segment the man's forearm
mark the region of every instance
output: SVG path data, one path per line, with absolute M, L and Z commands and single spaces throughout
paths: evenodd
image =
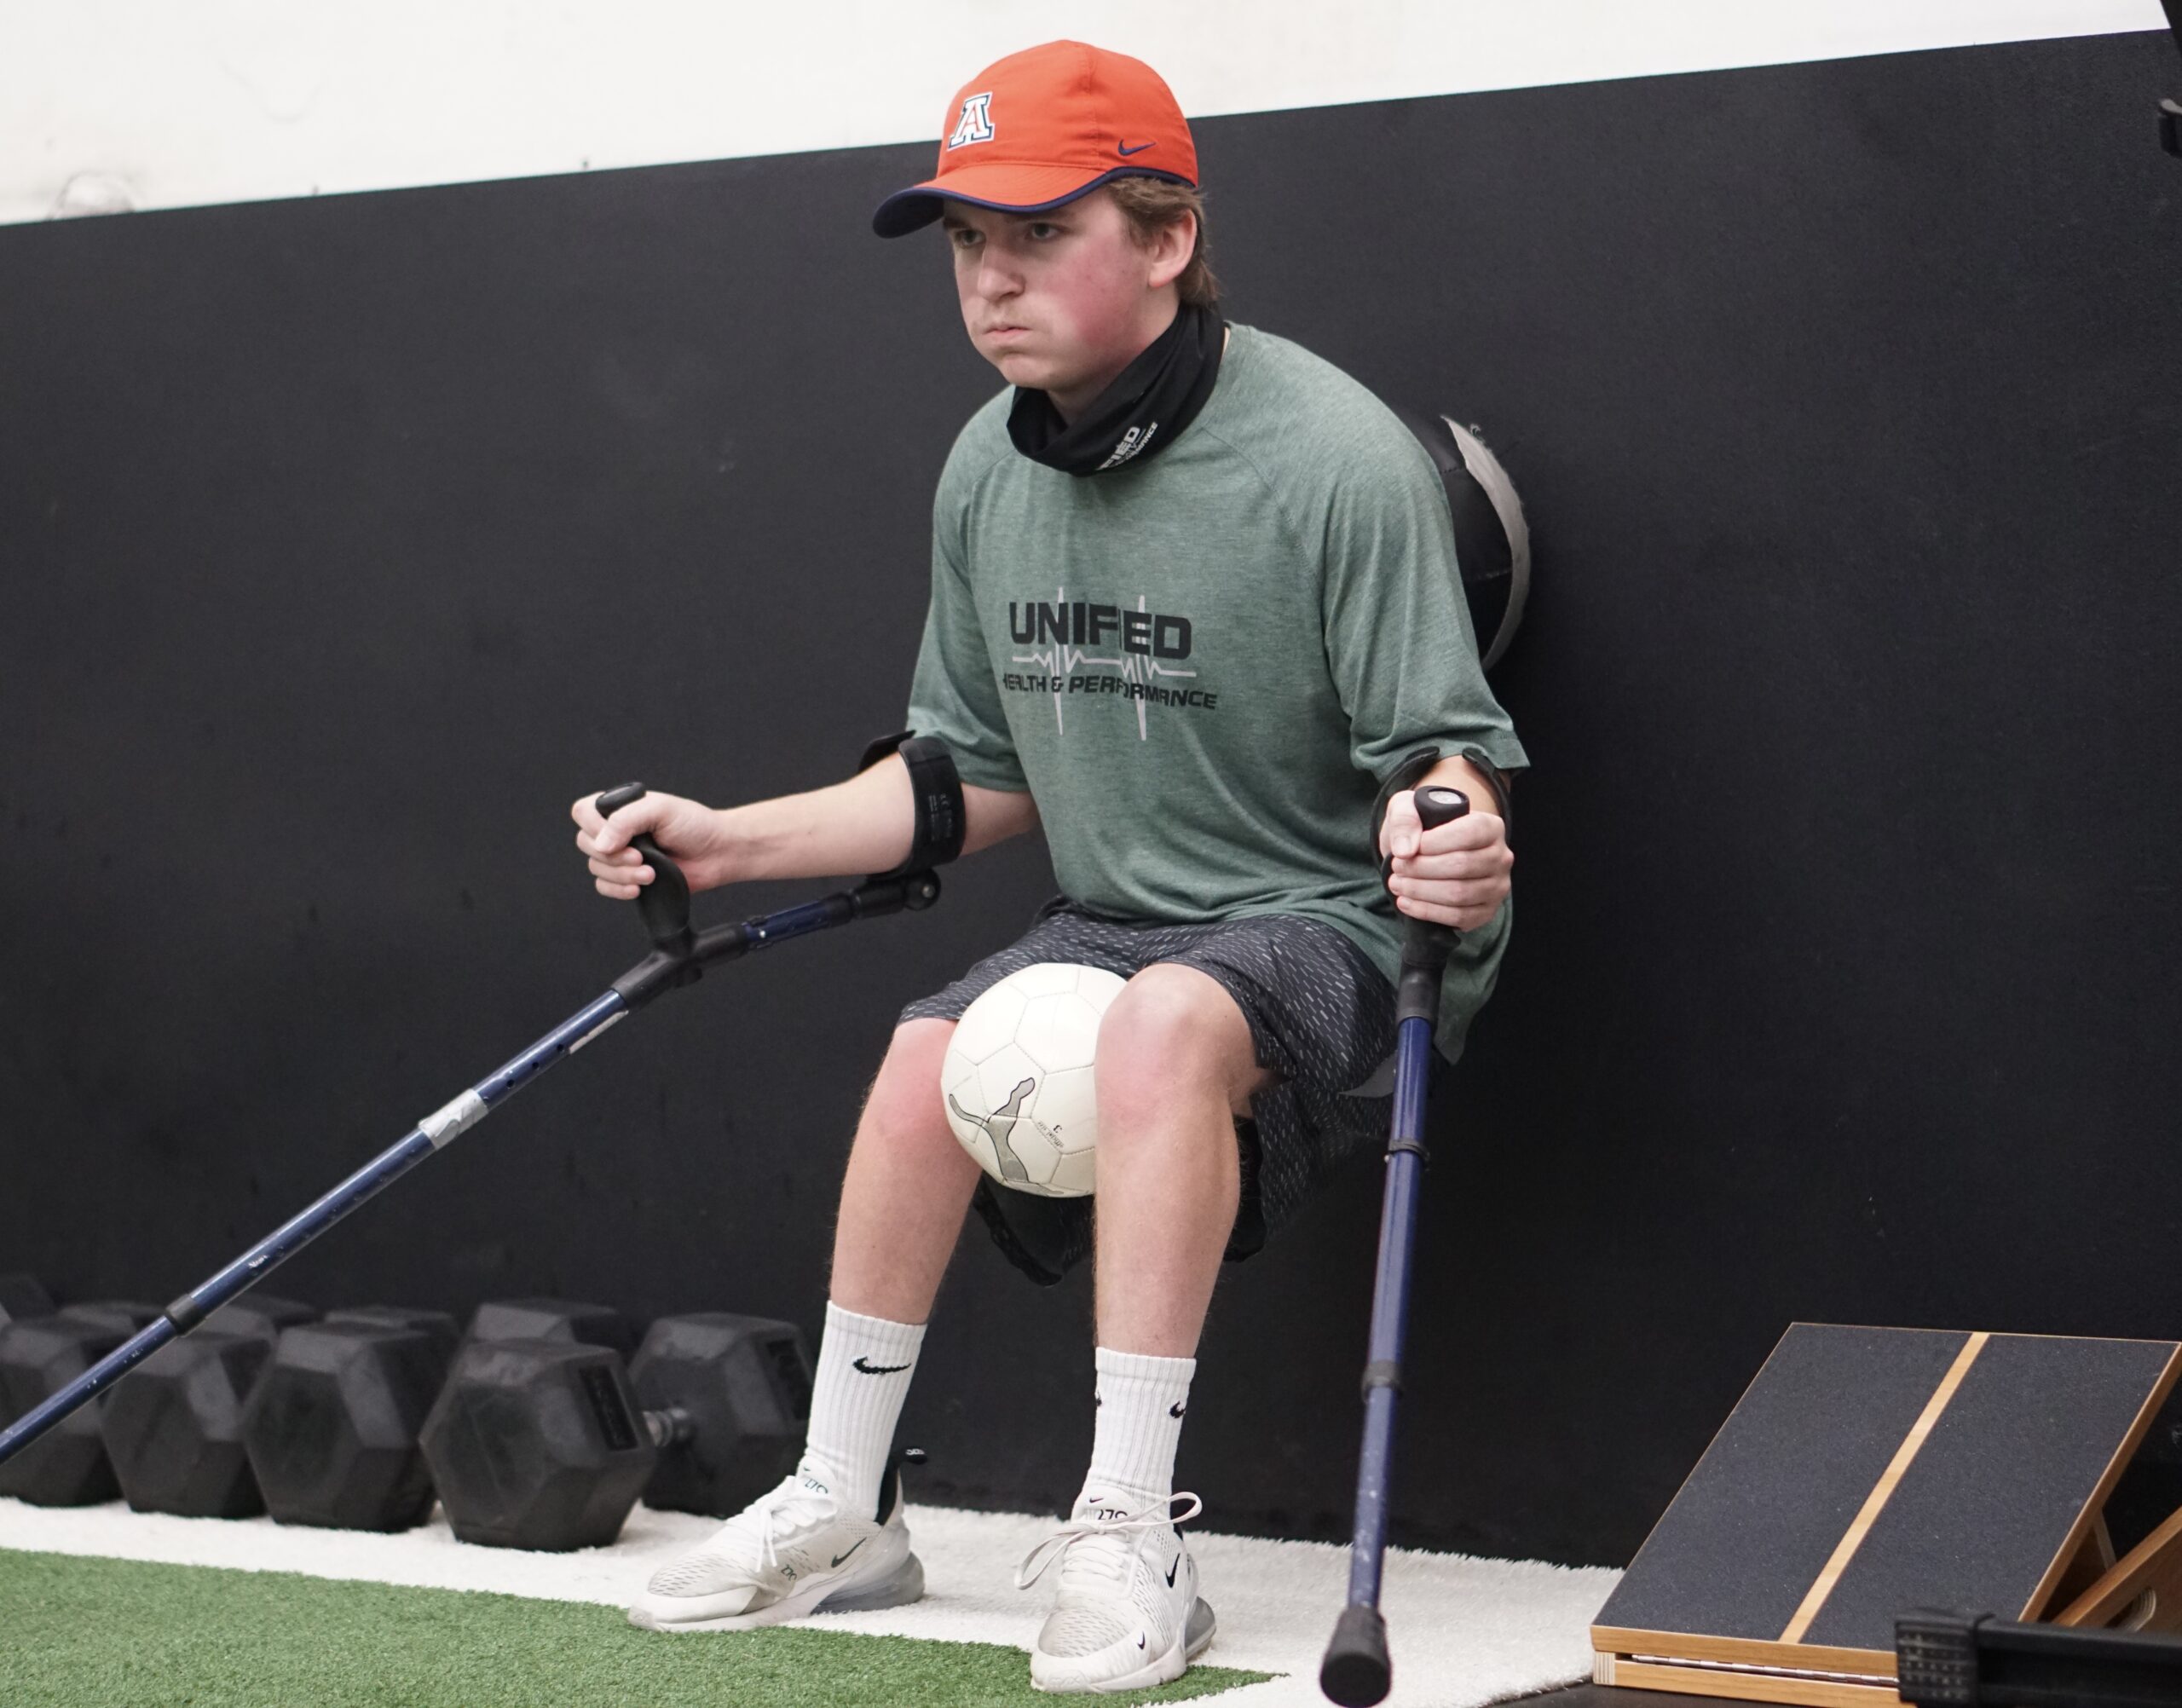
M 730 846 L 734 880 L 854 876 L 891 869 L 908 856 L 914 829 L 914 799 L 906 766 L 898 756 L 891 756 L 854 776 L 827 788 L 719 810 L 722 834 Z M 966 855 L 1027 830 L 1038 822 L 1029 796 L 964 785 Z

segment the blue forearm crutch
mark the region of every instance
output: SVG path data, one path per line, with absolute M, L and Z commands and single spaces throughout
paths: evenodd
M 1389 1503 L 1394 1426 L 1423 1160 L 1423 1125 L 1443 969 L 1458 938 L 1452 928 L 1412 918 L 1406 922 L 1397 998 L 1397 1057 L 1374 1296 L 1363 1386 L 1365 1407 L 1348 1601 L 1322 1659 L 1320 1682 L 1324 1694 L 1343 1708 L 1370 1708 L 1385 1699 L 1392 1680 L 1385 1626 L 1378 1605 Z M 1468 814 L 1469 799 L 1458 790 L 1435 786 L 1417 789 L 1415 799 L 1421 823 L 1428 828 Z
M 545 1072 L 666 990 L 696 981 L 705 967 L 795 937 L 856 920 L 931 907 L 939 896 L 939 880 L 928 870 L 878 879 L 782 911 L 694 932 L 690 926 L 690 892 L 682 873 L 648 835 L 633 843 L 654 870 L 655 880 L 639 892 L 638 909 L 655 949 L 602 995 L 413 1128 L 408 1134 L 212 1277 L 175 1301 L 162 1315 L 71 1383 L 0 1431 L 0 1463 L 4 1463 L 162 1347 L 196 1328 L 207 1315 L 254 1285 L 268 1273 Z M 599 797 L 598 810 L 609 814 L 646 793 L 642 784 L 628 784 Z

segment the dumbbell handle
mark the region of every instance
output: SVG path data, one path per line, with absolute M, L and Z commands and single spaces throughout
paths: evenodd
M 661 1410 L 646 1410 L 641 1412 L 642 1420 L 654 1446 L 661 1449 L 692 1440 L 696 1433 L 695 1420 L 681 1407 L 668 1407 Z

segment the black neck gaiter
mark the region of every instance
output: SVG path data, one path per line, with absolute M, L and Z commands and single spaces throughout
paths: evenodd
M 1125 368 L 1072 424 L 1064 422 L 1045 391 L 1018 388 L 1008 420 L 1009 434 L 1018 451 L 1036 461 L 1073 475 L 1088 476 L 1124 467 L 1140 457 L 1154 454 L 1178 436 L 1202 408 L 1216 381 L 1224 345 L 1226 325 L 1216 308 L 1184 303 L 1169 328 Z

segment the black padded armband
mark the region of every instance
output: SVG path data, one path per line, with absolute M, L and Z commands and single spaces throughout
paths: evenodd
M 915 810 L 912 843 L 905 860 L 888 872 L 869 874 L 875 878 L 898 877 L 950 862 L 961 856 L 967 829 L 967 816 L 961 785 L 948 747 L 939 739 L 904 731 L 871 742 L 857 768 L 859 773 L 898 752 L 909 770 Z

